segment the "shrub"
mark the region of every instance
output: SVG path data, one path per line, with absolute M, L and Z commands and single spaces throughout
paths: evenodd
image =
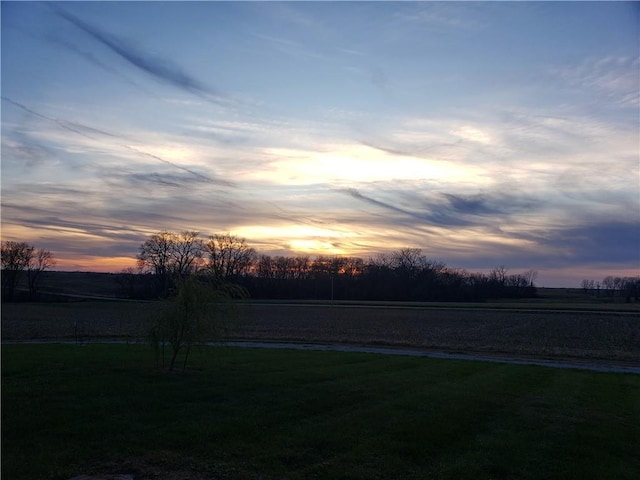
M 165 347 L 169 347 L 171 357 L 168 367 L 170 371 L 174 369 L 179 354 L 184 350 L 183 371 L 186 367 L 191 348 L 196 345 L 217 340 L 228 328 L 234 313 L 233 304 L 234 299 L 246 297 L 246 292 L 241 287 L 229 284 L 216 284 L 209 279 L 189 276 L 180 280 L 176 296 L 166 302 L 166 306 L 161 310 L 150 332 L 150 340 L 155 349 L 158 362 L 165 366 Z

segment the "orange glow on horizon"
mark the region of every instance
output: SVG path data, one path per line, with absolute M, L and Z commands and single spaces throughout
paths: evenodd
M 98 257 L 92 256 L 90 257 L 68 257 L 64 258 L 56 257 L 56 264 L 52 270 L 65 271 L 78 271 L 104 273 L 117 273 L 129 267 L 136 268 L 136 259 L 132 257 Z

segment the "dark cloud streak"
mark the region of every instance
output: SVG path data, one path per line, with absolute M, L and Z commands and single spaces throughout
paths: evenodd
M 450 206 L 457 212 L 468 214 L 495 214 L 500 211 L 490 206 L 489 205 L 485 198 L 481 196 L 472 196 L 474 197 L 443 193 L 443 195 L 447 200 Z
M 363 194 L 356 189 L 351 188 L 344 191 L 353 197 L 370 204 L 376 206 L 398 213 L 427 225 L 434 226 L 445 226 L 449 227 L 456 226 L 479 226 L 483 224 L 465 218 L 465 215 L 454 214 L 448 206 L 436 203 L 432 205 L 426 205 L 422 202 L 423 210 L 418 212 L 399 207 L 395 205 L 375 199 L 369 196 Z
M 607 219 L 584 219 L 584 223 L 557 229 L 547 232 L 539 232 L 533 237 L 538 244 L 559 251 L 566 251 L 565 257 L 574 263 L 578 261 L 588 263 L 610 262 L 623 264 L 627 263 L 630 268 L 637 268 L 640 274 L 640 251 L 638 247 L 640 243 L 640 222 L 630 222 Z
M 72 43 L 59 38 L 51 37 L 46 37 L 46 42 L 56 44 L 81 57 L 86 61 L 111 74 L 118 77 L 127 83 L 142 90 L 149 95 L 155 96 L 155 95 L 128 77 L 118 70 L 110 66 L 99 60 L 96 56 L 91 53 L 81 49 Z
M 181 170 L 188 173 L 192 175 L 198 179 L 203 181 L 207 183 L 215 184 L 228 187 L 233 187 L 236 185 L 234 183 L 226 180 L 219 179 L 215 179 L 211 177 L 195 171 L 189 168 L 180 165 L 153 154 L 139 150 L 133 147 L 126 145 L 122 145 L 122 147 L 126 148 L 140 155 L 146 156 L 152 158 Z
M 410 216 L 415 216 L 415 214 L 413 213 L 393 205 L 373 198 L 365 195 L 361 193 L 355 188 L 350 188 L 345 191 L 354 198 L 379 207 L 399 213 Z
M 126 188 L 134 187 L 139 188 L 148 185 L 176 188 L 191 188 L 195 185 L 204 183 L 208 184 L 211 183 L 208 177 L 202 176 L 195 176 L 191 173 L 186 174 L 176 173 L 145 172 L 145 173 L 104 174 L 104 178 L 107 183 L 122 186 L 122 182 Z
M 433 160 L 433 154 L 436 154 L 444 149 L 455 147 L 458 148 L 466 148 L 463 140 L 459 140 L 450 142 L 428 142 L 415 145 L 406 145 L 402 147 L 397 147 L 397 145 L 392 145 L 387 141 L 386 146 L 369 140 L 360 139 L 359 143 L 370 148 L 394 155 Z
M 56 14 L 65 19 L 115 53 L 132 65 L 156 79 L 162 82 L 169 84 L 182 90 L 218 104 L 224 104 L 229 101 L 225 96 L 204 84 L 190 75 L 184 72 L 176 65 L 167 60 L 152 56 L 139 51 L 120 39 L 91 25 L 59 7 L 51 5 Z

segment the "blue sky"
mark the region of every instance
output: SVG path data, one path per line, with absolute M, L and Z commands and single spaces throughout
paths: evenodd
M 513 3 L 365 2 L 83 2 L 37 3 L 2 2 L 2 240 L 24 240 L 53 251 L 63 269 L 113 271 L 133 265 L 140 244 L 150 234 L 163 229 L 238 234 L 261 252 L 274 255 L 329 254 L 368 256 L 404 247 L 421 247 L 425 256 L 477 272 L 503 265 L 513 272 L 537 269 L 539 285 L 577 287 L 582 278 L 600 279 L 606 275 L 637 275 L 640 268 L 639 3 L 630 2 Z

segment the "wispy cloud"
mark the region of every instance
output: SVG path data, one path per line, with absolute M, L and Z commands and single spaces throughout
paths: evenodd
M 571 63 L 550 67 L 550 74 L 564 82 L 570 87 L 590 90 L 599 93 L 598 97 L 602 96 L 620 105 L 637 108 L 640 104 L 640 92 L 639 88 L 640 76 L 640 58 L 628 56 L 604 56 L 599 58 L 590 57 L 578 63 Z
M 454 3 L 444 2 L 419 2 L 406 4 L 406 8 L 395 13 L 395 18 L 407 22 L 412 22 L 433 28 L 442 29 L 477 29 L 485 27 L 487 24 L 479 19 L 479 15 L 470 15 L 467 9 L 463 12 L 459 6 Z
M 224 179 L 214 178 L 210 175 L 205 174 L 198 172 L 191 168 L 183 166 L 171 161 L 165 159 L 157 155 L 147 152 L 138 149 L 129 145 L 123 145 L 123 147 L 128 149 L 133 152 L 154 159 L 190 174 L 199 181 L 203 181 L 207 183 L 219 185 L 227 187 L 232 187 L 236 185 L 232 182 Z
M 107 137 L 112 141 L 116 141 L 117 148 L 135 153 L 136 155 L 152 159 L 187 173 L 194 177 L 198 181 L 228 187 L 233 187 L 234 183 L 230 181 L 212 176 L 195 170 L 191 168 L 166 159 L 158 155 L 140 149 L 129 144 L 133 140 L 125 136 L 107 131 L 80 123 L 58 118 L 53 118 L 32 109 L 7 97 L 1 96 L 2 100 L 6 101 L 11 104 L 36 117 L 53 123 L 66 130 L 93 141 L 99 145 L 101 140 L 100 136 Z M 22 149 L 27 148 L 23 144 Z
M 26 167 L 31 168 L 42 164 L 54 156 L 52 150 L 26 132 L 19 129 L 12 129 L 9 133 L 5 125 L 2 140 L 2 152 L 3 162 L 6 168 L 7 162 L 17 161 Z
M 52 122 L 69 131 L 93 140 L 96 138 L 91 134 L 99 134 L 113 137 L 114 135 L 101 130 L 79 124 L 74 122 L 68 121 L 62 119 L 49 117 L 7 97 L 2 96 L 1 99 L 17 107 L 30 114 L 45 120 Z
M 252 34 L 252 35 L 269 45 L 275 50 L 287 55 L 298 59 L 302 59 L 306 58 L 326 62 L 331 60 L 328 56 L 300 42 L 290 40 L 290 39 L 278 37 L 256 32 Z

